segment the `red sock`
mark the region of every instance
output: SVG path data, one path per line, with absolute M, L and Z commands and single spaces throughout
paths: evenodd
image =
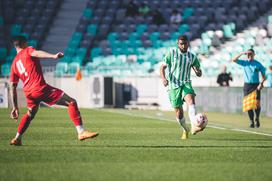
M 21 136 L 23 134 L 30 124 L 30 123 L 32 119 L 27 113 L 21 118 L 21 120 L 18 127 L 18 132 Z
M 80 113 L 79 109 L 78 111 L 77 103 L 73 102 L 71 102 L 70 104 L 69 102 L 68 111 L 69 115 L 71 119 L 74 123 L 75 127 L 76 126 L 82 125 L 82 121 Z

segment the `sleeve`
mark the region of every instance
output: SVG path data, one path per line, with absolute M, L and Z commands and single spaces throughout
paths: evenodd
M 15 67 L 14 65 L 16 64 L 12 64 L 11 69 L 10 78 L 10 82 L 13 83 L 18 83 L 19 81 L 19 77 L 16 72 Z
M 266 75 L 266 68 L 260 63 L 259 65 L 261 73 L 263 74 L 261 75 Z
M 236 61 L 237 64 L 243 66 L 245 65 L 246 61 L 242 60 L 241 61 L 240 59 Z
M 192 65 L 193 67 L 200 68 L 200 62 L 196 55 L 193 55 L 193 60 L 194 58 Z
M 31 57 L 32 52 L 36 51 L 34 50 L 36 49 L 31 46 L 29 46 L 27 51 L 28 55 L 30 55 Z
M 172 50 L 170 50 L 165 56 L 163 61 L 166 65 L 170 65 L 171 63 Z

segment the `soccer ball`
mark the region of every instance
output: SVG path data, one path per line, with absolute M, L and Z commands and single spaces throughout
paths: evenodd
M 203 113 L 198 113 L 197 115 L 196 113 L 195 126 L 203 129 L 207 126 L 208 121 L 207 116 Z

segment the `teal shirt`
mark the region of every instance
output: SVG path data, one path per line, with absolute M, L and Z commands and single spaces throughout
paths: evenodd
M 266 75 L 265 74 L 266 69 L 265 68 L 259 61 L 255 60 L 251 61 L 245 60 L 237 60 L 236 63 L 242 66 L 243 66 L 244 82 L 247 83 L 259 83 L 259 74 L 261 71 L 262 75 Z

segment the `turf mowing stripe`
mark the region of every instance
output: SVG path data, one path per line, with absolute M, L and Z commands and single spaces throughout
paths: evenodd
M 234 128 L 227 128 L 220 125 L 210 124 L 208 124 L 207 127 L 216 129 L 225 130 L 229 130 L 234 131 L 247 133 L 260 135 L 272 137 L 272 134 L 265 133 L 252 131 L 240 129 Z M 144 115 L 140 115 L 126 112 L 114 110 L 104 110 L 112 113 L 115 113 L 131 116 L 145 118 L 150 119 L 154 119 L 158 120 L 167 121 L 175 122 L 175 120 L 163 118 L 151 116 Z

